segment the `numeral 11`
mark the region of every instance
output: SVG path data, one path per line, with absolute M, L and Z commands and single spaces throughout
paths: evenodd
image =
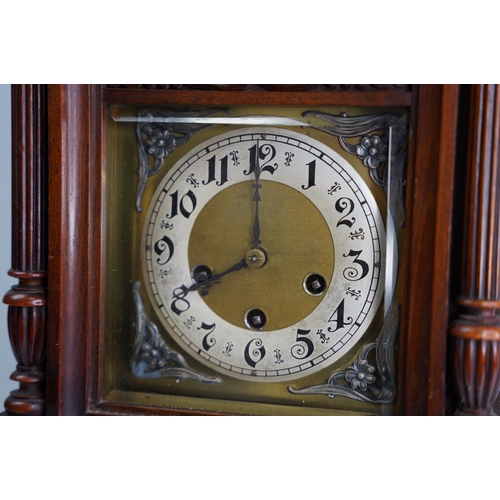
M 227 155 L 220 159 L 220 181 L 216 181 L 216 157 L 215 155 L 208 160 L 208 179 L 202 182 L 205 186 L 215 180 L 217 186 L 221 186 L 228 181 L 228 157 Z

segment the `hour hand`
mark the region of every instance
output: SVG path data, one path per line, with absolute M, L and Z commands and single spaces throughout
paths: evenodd
M 206 271 L 196 272 L 193 273 L 193 279 L 195 283 L 189 287 L 185 287 L 186 294 L 190 292 L 195 291 L 201 288 L 201 295 L 205 296 L 209 293 L 209 289 L 215 284 L 221 283 L 220 279 L 226 275 L 248 267 L 247 260 L 243 258 L 242 260 L 223 272 L 219 273 L 215 271 L 211 273 Z M 201 267 L 208 268 L 206 265 Z

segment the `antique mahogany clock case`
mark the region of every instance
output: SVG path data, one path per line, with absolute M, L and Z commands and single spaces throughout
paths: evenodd
M 10 275 L 20 280 L 3 299 L 9 306 L 9 332 L 18 367 L 11 377 L 20 384 L 4 404 L 8 415 L 143 414 L 254 414 L 299 415 L 396 414 L 403 415 L 492 414 L 499 389 L 500 294 L 498 169 L 499 99 L 496 85 L 157 85 L 13 85 L 13 261 Z

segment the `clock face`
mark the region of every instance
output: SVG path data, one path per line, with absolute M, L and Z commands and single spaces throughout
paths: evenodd
M 346 160 L 324 144 L 303 134 L 280 128 L 252 127 L 233 131 L 213 138 L 195 147 L 175 164 L 160 182 L 147 212 L 142 245 L 143 269 L 150 299 L 166 331 L 186 352 L 212 368 L 230 377 L 265 382 L 295 379 L 325 368 L 350 351 L 366 332 L 380 305 L 384 289 L 385 233 L 381 215 L 373 197 L 364 182 Z

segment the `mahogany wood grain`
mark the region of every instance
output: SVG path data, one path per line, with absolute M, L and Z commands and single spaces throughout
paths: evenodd
M 91 135 L 89 115 L 92 104 L 89 85 L 49 85 L 48 92 L 49 165 L 48 290 L 48 300 L 51 305 L 48 312 L 47 415 L 74 415 L 84 413 L 85 407 L 87 354 L 86 350 L 89 327 L 88 305 L 89 283 L 89 219 L 88 206 L 91 195 L 88 183 L 89 170 L 97 167 L 92 163 L 91 146 Z
M 12 178 L 12 268 L 8 274 L 20 281 L 4 296 L 4 302 L 9 305 L 8 316 L 9 335 L 14 354 L 18 364 L 10 378 L 20 383 L 19 389 L 11 392 L 5 403 L 6 413 L 10 415 L 42 415 L 45 411 L 46 305 L 46 290 L 45 286 L 46 270 L 46 183 L 47 163 L 46 88 L 42 85 L 12 85 L 12 135 L 13 155 Z
M 460 295 L 456 300 L 461 312 L 450 328 L 452 377 L 460 404 L 457 414 L 474 415 L 492 415 L 495 401 L 500 391 L 500 173 L 499 155 L 500 125 L 500 85 L 473 85 L 470 99 L 470 121 L 467 163 L 467 173 L 465 185 L 466 199 L 463 226 L 462 275 Z
M 459 89 L 457 85 L 423 85 L 418 88 L 415 98 L 412 126 L 413 139 L 410 145 L 408 178 L 406 239 L 404 248 L 402 322 L 400 338 L 399 375 L 399 412 L 406 415 L 444 415 L 446 407 L 446 333 L 448 322 L 448 298 L 452 211 L 452 192 L 455 156 L 457 116 Z
M 105 84 L 104 88 L 111 88 L 135 90 L 139 89 L 144 90 L 156 89 L 173 90 L 204 90 L 227 91 L 260 91 L 265 90 L 269 91 L 292 92 L 310 92 L 340 90 L 349 92 L 354 91 L 359 91 L 363 92 L 368 91 L 392 92 L 396 91 L 403 92 L 411 92 L 411 85 L 405 84 Z
M 385 91 L 348 92 L 344 91 L 314 92 L 301 92 L 295 91 L 289 92 L 235 91 L 229 92 L 202 90 L 196 91 L 182 90 L 136 89 L 132 90 L 126 89 L 105 89 L 103 95 L 106 102 L 129 104 L 158 105 L 206 105 L 210 106 L 249 105 L 334 106 L 409 106 L 412 93 L 399 91 Z

